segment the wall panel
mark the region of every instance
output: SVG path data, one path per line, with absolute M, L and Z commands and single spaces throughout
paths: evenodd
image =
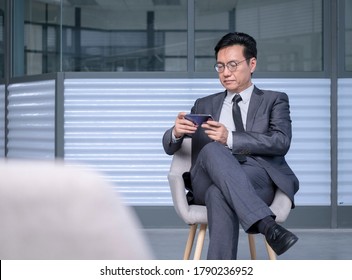
M 345 205 L 352 205 L 352 79 L 340 79 L 338 83 L 338 204 L 342 206 Z
M 128 204 L 135 205 L 172 205 L 166 176 L 169 168 L 171 157 L 164 154 L 161 141 L 164 131 L 172 125 L 176 116 L 179 111 L 189 111 L 196 98 L 223 90 L 217 79 L 65 79 L 64 100 L 65 161 L 86 165 L 100 171 L 116 186 L 116 190 L 122 193 Z M 301 188 L 296 201 L 297 205 L 330 205 L 330 80 L 318 79 L 258 79 L 254 81 L 259 88 L 285 91 L 289 95 L 293 122 L 293 137 L 292 146 L 287 159 L 301 181 Z
M 4 157 L 5 155 L 5 85 L 0 85 L 0 158 Z
M 8 146 L 7 144 L 9 158 L 45 159 L 55 159 L 55 80 L 49 81 L 43 81 L 12 84 L 8 86 L 9 95 L 8 98 Z

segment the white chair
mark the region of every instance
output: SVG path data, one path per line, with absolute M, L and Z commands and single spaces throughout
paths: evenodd
M 124 205 L 118 193 L 113 191 L 113 187 L 95 172 L 67 165 L 62 162 L 25 161 L 17 160 L 2 160 L 0 166 L 0 259 L 4 260 L 9 259 L 64 259 L 93 260 L 120 259 L 124 260 L 135 259 L 152 259 L 153 256 L 146 239 L 142 233 L 140 224 L 132 209 Z
M 200 259 L 206 233 L 207 225 L 207 214 L 205 206 L 195 205 L 189 205 L 187 201 L 184 182 L 183 179 L 182 174 L 190 169 L 191 161 L 191 138 L 184 138 L 181 149 L 176 152 L 173 156 L 168 177 L 169 184 L 171 191 L 174 207 L 177 214 L 186 224 L 190 225 L 190 230 L 184 253 L 183 259 L 189 259 L 191 254 L 195 237 L 199 226 L 199 230 L 196 245 L 194 252 L 194 259 Z M 284 222 L 290 213 L 291 207 L 291 201 L 282 191 L 277 190 L 275 197 L 270 207 L 273 212 L 276 216 L 276 221 L 280 223 Z M 249 244 L 251 259 L 256 259 L 255 234 L 248 234 Z M 265 242 L 269 259 L 274 260 L 276 259 L 276 254 L 267 243 L 264 236 Z

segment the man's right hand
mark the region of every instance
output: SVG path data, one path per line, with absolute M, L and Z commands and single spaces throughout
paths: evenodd
M 184 116 L 188 113 L 184 112 L 180 112 L 177 117 L 175 121 L 175 125 L 173 130 L 173 134 L 176 138 L 180 138 L 184 136 L 186 134 L 191 134 L 195 133 L 197 129 L 197 125 L 196 125 L 192 122 L 184 118 Z

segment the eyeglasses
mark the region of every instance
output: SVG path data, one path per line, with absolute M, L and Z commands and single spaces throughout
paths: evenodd
M 235 72 L 239 64 L 249 59 L 245 59 L 243 60 L 238 62 L 234 61 L 231 61 L 226 64 L 226 65 L 222 63 L 216 63 L 214 66 L 215 70 L 219 73 L 225 72 L 224 71 L 226 66 L 230 72 Z

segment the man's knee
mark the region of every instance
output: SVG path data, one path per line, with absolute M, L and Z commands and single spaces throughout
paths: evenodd
M 211 203 L 216 203 L 223 200 L 223 196 L 221 192 L 215 185 L 211 185 L 207 190 L 205 196 L 205 201 L 206 205 L 209 205 Z
M 213 141 L 205 145 L 202 149 L 199 154 L 199 157 L 201 157 L 206 160 L 208 159 L 211 160 L 214 156 L 218 156 L 222 149 L 224 149 L 224 146 L 221 144 L 217 142 Z

